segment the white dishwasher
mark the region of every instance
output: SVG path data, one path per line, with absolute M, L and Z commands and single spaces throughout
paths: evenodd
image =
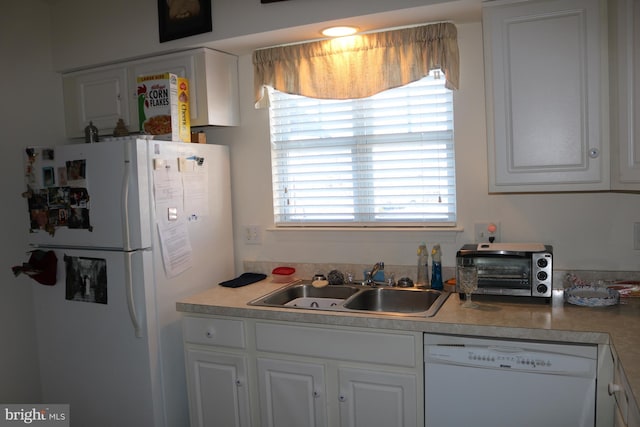
M 597 345 L 578 345 L 475 338 L 449 335 L 425 334 L 425 427 L 512 427 L 571 427 L 595 427 L 597 357 Z

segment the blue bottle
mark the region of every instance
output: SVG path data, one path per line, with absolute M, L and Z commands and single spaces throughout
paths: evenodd
M 441 259 L 441 251 L 440 246 L 441 245 L 437 244 L 433 246 L 431 253 L 432 259 L 431 289 L 438 290 L 443 290 L 442 272 Z

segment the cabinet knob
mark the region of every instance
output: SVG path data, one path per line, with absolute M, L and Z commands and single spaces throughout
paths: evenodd
M 341 402 L 345 402 L 347 400 L 346 397 L 347 396 L 341 395 L 339 397 L 339 401 Z
M 242 384 L 241 380 L 237 379 L 235 383 L 237 387 L 241 387 L 242 385 Z
M 613 394 L 621 391 L 622 389 L 620 385 L 618 384 L 613 383 L 609 383 L 608 386 L 608 393 L 609 395 L 613 395 Z
M 321 395 L 320 394 L 318 391 L 314 391 L 313 393 L 313 397 L 316 398 L 317 398 Z
M 593 148 L 589 150 L 589 157 L 593 159 L 594 159 L 598 158 L 600 154 L 600 150 L 596 148 Z
M 215 333 L 215 331 L 211 330 L 207 330 L 206 333 L 206 337 L 210 339 L 212 339 L 214 337 Z

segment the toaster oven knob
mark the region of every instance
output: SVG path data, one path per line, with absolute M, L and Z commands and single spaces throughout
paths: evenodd
M 539 294 L 546 294 L 548 287 L 544 284 L 539 284 L 536 289 Z
M 537 261 L 537 263 L 538 267 L 543 268 L 547 267 L 548 263 L 548 260 L 545 258 L 539 258 Z
M 538 280 L 543 281 L 547 279 L 548 278 L 548 274 L 546 272 L 542 271 L 541 271 L 537 273 L 537 276 Z

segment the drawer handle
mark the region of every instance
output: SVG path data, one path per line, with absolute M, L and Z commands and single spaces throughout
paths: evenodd
M 342 402 L 346 402 L 347 398 L 346 400 L 346 396 L 342 395 L 339 396 L 339 401 Z
M 216 331 L 211 330 L 207 330 L 206 333 L 206 337 L 210 339 L 214 338 L 215 332 Z
M 608 386 L 608 393 L 609 395 L 613 395 L 613 394 L 621 391 L 622 389 L 622 387 L 618 384 L 613 383 L 609 383 Z

